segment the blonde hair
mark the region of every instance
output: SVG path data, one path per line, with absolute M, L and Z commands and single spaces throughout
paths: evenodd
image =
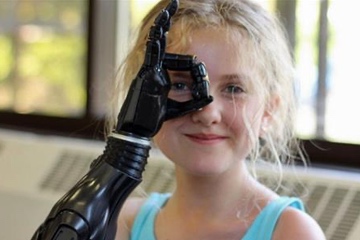
M 257 73 L 261 80 L 254 87 L 271 115 L 271 126 L 260 140 L 256 136 L 251 137 L 254 148 L 249 157 L 251 160 L 264 159 L 279 164 L 292 162 L 296 156 L 304 157 L 295 136 L 294 127 L 296 112 L 295 82 L 293 62 L 285 33 L 277 18 L 269 13 L 257 4 L 248 0 L 180 0 L 179 9 L 171 21 L 177 28 L 170 28 L 168 36 L 168 48 L 184 50 L 190 41 L 191 32 L 199 29 L 210 28 L 220 28 L 225 30 L 235 48 L 237 44 L 244 44 L 244 38 L 249 46 L 246 60 Z M 143 20 L 138 31 L 136 40 L 120 69 L 116 91 L 118 96 L 120 90 L 126 90 L 136 75 L 143 61 L 146 40 L 150 28 L 159 12 L 168 4 L 170 0 L 161 0 L 147 15 Z M 109 123 L 114 125 L 119 108 L 117 99 L 116 100 L 112 119 Z M 272 107 L 271 100 L 276 96 L 276 107 Z M 242 36 L 239 40 L 235 40 L 240 36 Z

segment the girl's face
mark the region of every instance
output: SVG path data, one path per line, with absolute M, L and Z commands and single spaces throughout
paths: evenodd
M 204 29 L 193 34 L 186 54 L 196 55 L 200 61 L 204 62 L 208 72 L 210 83 L 210 92 L 214 99 L 212 103 L 200 110 L 172 120 L 166 121 L 154 139 L 156 144 L 168 158 L 184 170 L 196 175 L 209 175 L 218 174 L 233 169 L 248 156 L 252 148 L 251 136 L 257 138 L 260 133 L 261 125 L 266 122 L 266 114 L 259 98 L 255 95 L 250 83 L 256 77 L 249 75 L 250 71 L 243 62 L 244 57 L 234 52 L 242 52 L 241 48 L 236 50 L 224 41 L 224 32 L 216 30 L 208 30 Z M 178 74 L 170 73 L 173 86 L 169 96 L 180 101 L 187 100 L 183 97 L 189 95 L 188 85 L 191 80 L 189 73 Z

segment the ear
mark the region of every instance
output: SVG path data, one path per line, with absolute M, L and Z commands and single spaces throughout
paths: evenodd
M 271 97 L 265 107 L 263 116 L 262 116 L 260 128 L 260 138 L 264 138 L 269 131 L 269 130 L 272 126 L 272 125 L 275 115 L 280 103 L 280 100 L 278 96 L 277 95 Z

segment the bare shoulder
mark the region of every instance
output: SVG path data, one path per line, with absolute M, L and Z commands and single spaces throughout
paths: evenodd
M 140 209 L 146 199 L 137 197 L 133 197 L 126 200 L 120 212 L 119 218 L 118 219 L 117 232 L 115 240 L 127 240 L 131 238 L 129 238 L 131 229 L 136 217 L 136 216 Z
M 317 222 L 309 215 L 306 213 L 297 209 L 290 207 L 288 207 L 282 214 L 277 225 L 273 238 L 275 240 L 289 239 L 296 240 L 301 240 L 305 239 L 310 240 L 324 240 L 326 239 L 324 234 Z

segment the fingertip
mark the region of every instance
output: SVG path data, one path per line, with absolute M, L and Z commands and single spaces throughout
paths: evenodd
M 172 0 L 169 4 L 166 9 L 169 13 L 170 16 L 173 16 L 176 12 L 178 8 L 179 4 L 179 1 L 177 0 Z

